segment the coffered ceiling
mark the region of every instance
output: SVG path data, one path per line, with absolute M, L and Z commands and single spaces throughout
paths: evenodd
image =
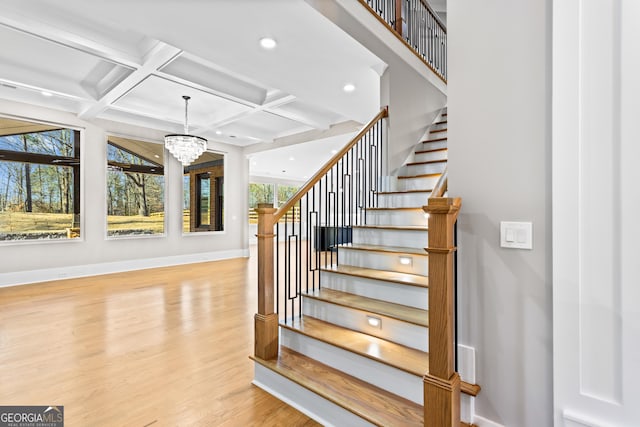
M 190 95 L 189 118 L 192 132 L 210 139 L 241 146 L 273 141 L 283 137 L 315 130 L 325 130 L 336 124 L 349 121 L 364 123 L 377 112 L 379 105 L 379 76 L 375 70 L 385 69 L 380 60 L 301 0 L 155 0 L 64 0 L 2 0 L 0 11 L 0 97 L 72 112 L 86 120 L 105 119 L 181 133 L 184 116 L 183 95 Z M 258 42 L 263 36 L 275 39 L 278 45 L 272 50 L 263 49 Z M 354 84 L 355 90 L 349 93 L 342 90 L 346 83 Z

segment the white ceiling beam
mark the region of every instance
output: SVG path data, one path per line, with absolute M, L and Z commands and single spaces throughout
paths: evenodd
M 193 130 L 202 133 L 214 130 L 231 123 L 238 121 L 258 112 L 263 111 L 283 105 L 294 101 L 296 97 L 292 95 L 286 95 L 260 105 L 253 105 L 252 109 L 221 120 L 217 120 L 201 127 L 195 128 Z M 260 138 L 257 136 L 249 135 L 255 138 Z
M 283 110 L 275 111 L 271 109 L 266 109 L 266 111 L 272 114 L 291 120 L 295 121 L 303 125 L 311 127 L 316 129 L 320 129 L 325 130 L 329 128 L 332 123 L 327 120 L 319 120 L 308 115 L 299 114 Z
M 28 34 L 32 36 L 87 53 L 130 68 L 138 68 L 141 59 L 139 56 L 109 47 L 90 39 L 61 29 L 45 23 L 22 16 L 18 19 L 15 19 L 3 12 L 0 16 L 0 25 Z
M 90 119 L 94 118 L 109 108 L 115 101 L 138 85 L 162 66 L 177 57 L 182 51 L 179 49 L 162 42 L 158 42 L 154 48 L 146 55 L 142 64 L 121 82 L 109 91 L 95 103 L 78 115 L 81 119 Z

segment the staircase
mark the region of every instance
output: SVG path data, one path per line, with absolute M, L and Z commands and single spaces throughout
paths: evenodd
M 304 412 L 324 425 L 349 426 L 424 426 L 424 375 L 428 370 L 428 256 L 424 249 L 427 243 L 427 216 L 422 208 L 446 167 L 447 157 L 447 115 L 444 111 L 429 129 L 428 138 L 417 145 L 412 161 L 401 167 L 393 191 L 378 192 L 377 207 L 366 208 L 366 224 L 352 226 L 352 242 L 337 245 L 337 259 L 332 256 L 320 268 L 320 287 L 302 293 L 301 316 L 280 324 L 278 357 L 270 360 L 255 357 L 255 384 Z M 463 383 L 462 391 L 475 396 L 478 387 Z

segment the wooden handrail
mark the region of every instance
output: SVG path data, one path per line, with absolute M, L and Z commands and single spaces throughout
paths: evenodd
M 284 216 L 312 187 L 334 166 L 338 163 L 341 158 L 359 141 L 363 138 L 370 129 L 380 120 L 388 116 L 388 107 L 384 107 L 370 122 L 366 124 L 358 134 L 346 145 L 339 151 L 317 172 L 281 207 L 277 210 L 273 216 L 274 223 Z
M 402 32 L 402 22 L 405 18 L 402 16 L 396 16 L 393 24 L 382 17 L 367 3 L 367 0 L 356 0 L 361 4 L 382 24 L 387 27 L 394 36 L 402 43 L 422 62 L 444 83 L 447 84 L 446 72 L 440 71 L 433 65 L 413 46 L 406 40 Z M 445 35 L 446 35 L 446 27 L 442 21 L 430 6 L 428 10 L 430 14 L 438 24 Z M 398 5 L 401 5 L 402 0 L 397 0 L 394 4 L 394 9 L 397 13 L 398 7 L 401 12 L 402 8 Z M 424 0 L 420 0 L 422 4 L 426 4 Z
M 445 169 L 439 178 L 430 195 L 429 198 L 434 198 L 443 197 L 448 188 L 448 167 L 445 167 Z

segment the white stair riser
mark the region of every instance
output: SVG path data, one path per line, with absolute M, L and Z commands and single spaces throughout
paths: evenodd
M 388 317 L 326 302 L 315 298 L 303 297 L 303 314 L 309 316 L 340 326 L 410 347 L 423 351 L 428 351 L 428 328 Z M 367 322 L 367 314 L 377 317 L 381 319 L 381 327 L 377 328 L 370 326 Z
M 435 123 L 430 126 L 429 131 L 435 130 L 446 129 L 447 127 L 447 123 Z M 445 120 L 447 119 L 440 119 L 435 122 L 447 121 Z
M 461 393 L 460 398 L 460 406 L 461 422 L 472 423 L 472 419 L 475 412 L 474 403 L 474 397 L 463 393 Z
M 434 142 L 422 143 L 417 146 L 416 151 L 420 151 L 431 150 L 442 148 L 447 148 L 447 141 L 445 140 L 443 141 L 438 141 Z M 433 139 L 438 139 L 436 138 L 430 138 Z
M 448 150 L 440 150 L 438 151 L 430 151 L 419 153 L 415 153 L 414 157 L 413 162 L 422 162 L 438 160 L 448 160 Z M 420 148 L 424 149 L 423 144 L 418 147 L 417 151 L 421 151 Z M 431 149 L 436 149 L 434 148 L 428 148 Z
M 379 207 L 421 207 L 427 205 L 430 192 L 414 192 L 410 193 L 401 193 L 383 194 L 378 196 Z
M 361 244 L 380 245 L 405 247 L 421 249 L 427 247 L 427 231 L 423 230 L 384 229 L 366 228 L 353 228 L 352 235 L 354 244 Z
M 255 363 L 253 384 L 286 403 L 323 425 L 330 427 L 347 425 L 357 427 L 372 427 L 372 424 L 340 406 L 329 401 L 300 385 L 257 363 Z
M 427 137 L 429 138 L 427 139 L 433 139 L 446 138 L 447 136 L 447 131 L 442 131 L 444 132 L 435 132 L 433 133 L 429 132 Z M 435 129 L 430 129 L 433 130 Z
M 388 252 L 382 252 L 351 249 L 347 247 L 340 247 L 338 251 L 338 263 L 341 265 L 349 265 L 359 267 L 415 274 L 426 276 L 428 275 L 428 256 L 424 256 L 409 254 L 403 254 Z M 410 258 L 410 264 L 406 265 L 400 263 L 400 256 Z M 427 247 L 426 242 L 422 247 Z
M 446 162 L 440 162 L 436 163 L 429 163 L 423 164 L 405 165 L 402 169 L 401 175 L 406 175 L 411 176 L 416 175 L 436 173 L 441 173 L 445 170 L 446 166 Z
M 304 355 L 390 392 L 419 404 L 423 405 L 424 401 L 423 392 L 424 384 L 421 376 L 414 375 L 388 365 L 354 353 L 285 328 L 280 328 L 281 344 Z
M 408 178 L 398 179 L 398 191 L 421 190 L 432 190 L 440 177 L 436 175 L 431 177 L 426 177 Z
M 366 216 L 366 221 L 368 225 L 376 225 L 413 226 L 427 226 L 428 219 L 425 212 L 421 209 L 419 210 L 368 210 Z
M 428 289 L 425 287 L 407 285 L 362 277 L 346 275 L 327 271 L 321 271 L 321 286 L 325 289 L 330 289 L 349 293 L 361 296 L 390 302 L 420 309 L 428 310 Z

